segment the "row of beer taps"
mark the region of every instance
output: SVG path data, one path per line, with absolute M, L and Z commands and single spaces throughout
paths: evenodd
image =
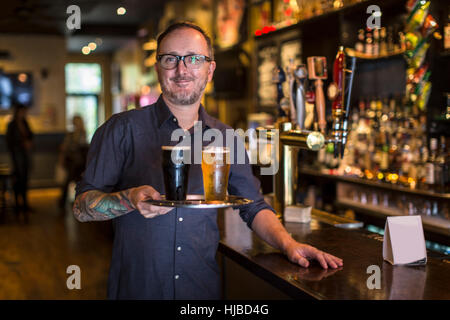
M 334 144 L 334 158 L 343 157 L 348 134 L 348 125 L 351 102 L 351 97 L 356 64 L 356 58 L 347 56 L 342 45 L 338 50 L 333 67 L 333 80 L 327 89 L 327 95 L 332 103 L 332 119 L 331 130 L 327 131 L 327 125 L 325 107 L 325 97 L 323 87 L 323 83 L 328 77 L 327 65 L 326 58 L 322 56 L 313 56 L 307 58 L 307 65 L 303 64 L 293 65 L 292 60 L 285 73 L 282 67 L 277 67 L 274 71 L 274 75 L 273 79 L 277 86 L 277 91 L 278 113 L 279 119 L 289 119 L 298 130 L 305 130 L 310 127 L 311 122 L 311 117 L 315 118 L 314 125 L 314 131 L 320 131 L 325 137 L 326 141 Z M 288 80 L 289 88 L 289 97 L 285 97 L 282 88 L 282 84 Z M 314 82 L 315 91 L 306 91 L 308 79 Z M 308 103 L 314 105 L 316 112 L 316 117 L 313 112 L 307 112 L 307 107 Z M 347 69 L 347 62 L 349 66 Z

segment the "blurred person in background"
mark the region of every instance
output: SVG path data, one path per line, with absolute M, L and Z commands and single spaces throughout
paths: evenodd
M 66 134 L 62 145 L 61 146 L 61 150 L 59 158 L 60 165 L 65 169 L 66 173 L 65 181 L 62 186 L 62 195 L 59 203 L 60 207 L 64 207 L 66 203 L 68 195 L 70 183 L 79 181 L 84 170 L 87 152 L 89 147 L 87 141 L 86 132 L 83 119 L 80 115 L 75 115 L 72 120 L 73 126 L 73 131 Z
M 28 219 L 27 212 L 31 211 L 27 197 L 29 174 L 31 166 L 31 158 L 33 134 L 26 119 L 27 108 L 21 104 L 16 104 L 14 107 L 14 111 L 13 118 L 7 127 L 6 138 L 7 146 L 11 156 L 13 167 L 13 185 L 15 197 L 16 208 L 17 212 L 24 211 L 26 221 Z M 21 203 L 18 201 L 21 197 Z

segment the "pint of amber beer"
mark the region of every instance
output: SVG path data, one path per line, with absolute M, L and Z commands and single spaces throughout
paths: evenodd
M 205 201 L 213 201 L 215 200 L 222 201 L 226 199 L 226 195 L 228 183 L 228 179 L 230 167 L 230 149 L 226 147 L 204 147 L 202 151 L 202 167 Z

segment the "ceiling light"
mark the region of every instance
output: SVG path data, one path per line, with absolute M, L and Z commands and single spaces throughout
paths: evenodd
M 373 11 L 373 16 L 376 17 L 381 17 L 382 13 L 381 11 L 375 11 L 374 13 Z
M 90 42 L 88 45 L 89 49 L 92 51 L 93 51 L 97 48 L 97 44 L 94 42 Z
M 88 55 L 89 54 L 91 50 L 88 46 L 84 46 L 81 51 L 83 51 L 81 52 L 85 55 Z
M 119 7 L 117 10 L 117 15 L 125 15 L 126 11 L 127 10 L 123 7 Z

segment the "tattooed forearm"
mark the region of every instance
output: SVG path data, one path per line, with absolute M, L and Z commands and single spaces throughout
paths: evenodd
M 79 195 L 75 200 L 73 210 L 76 219 L 82 222 L 89 221 L 99 221 L 112 219 L 132 211 L 135 209 L 129 199 L 129 189 L 114 193 L 105 193 L 95 190 L 91 190 Z

